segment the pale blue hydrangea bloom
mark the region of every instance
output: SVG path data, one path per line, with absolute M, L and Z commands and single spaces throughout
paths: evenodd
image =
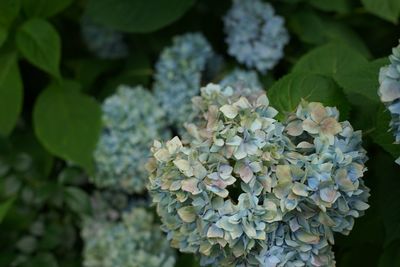
M 289 36 L 284 24 L 284 19 L 276 14 L 272 6 L 259 0 L 234 0 L 233 5 L 224 18 L 225 32 L 227 36 L 226 41 L 228 48 L 228 53 L 233 56 L 241 63 L 250 68 L 255 68 L 260 72 L 265 73 L 274 67 L 283 56 L 283 52 L 284 46 L 289 42 Z
M 391 63 L 387 66 L 381 68 L 379 76 L 380 87 L 378 93 L 380 97 L 382 102 L 386 105 L 391 114 L 392 118 L 390 125 L 391 128 L 395 137 L 395 142 L 399 144 L 400 142 L 400 45 L 396 46 L 398 47 L 393 48 L 392 54 L 389 58 Z M 400 156 L 396 162 L 400 165 Z
M 151 267 L 173 267 L 175 263 L 175 253 L 170 247 L 159 226 L 154 221 L 152 213 L 143 208 L 138 207 L 123 213 L 119 220 L 100 220 L 97 218 L 87 218 L 84 222 L 82 233 L 82 237 L 84 241 L 83 259 L 84 257 L 83 265 L 86 267 L 138 267 L 146 266 Z
M 144 191 L 147 178 L 147 173 L 144 166 L 150 154 L 151 141 L 155 138 L 165 137 L 169 135 L 168 129 L 166 128 L 164 112 L 159 106 L 157 102 L 151 93 L 140 86 L 133 88 L 126 86 L 120 86 L 115 94 L 106 99 L 103 104 L 102 109 L 103 113 L 102 118 L 104 128 L 94 154 L 96 173 L 91 179 L 99 188 L 108 188 L 121 189 L 127 192 L 134 192 L 139 193 Z
M 242 90 L 246 88 L 247 88 L 258 91 L 264 90 L 263 89 L 262 85 L 258 77 L 257 72 L 253 71 L 244 70 L 237 68 L 224 77 L 219 83 L 222 87 L 230 86 L 236 89 L 237 90 Z
M 316 237 L 311 237 L 300 230 L 296 229 L 290 224 L 280 224 L 277 229 L 277 230 L 268 235 L 268 247 L 264 248 L 257 258 L 260 262 L 260 266 L 271 267 L 281 267 L 286 266 L 290 267 L 301 266 L 322 266 L 331 267 L 335 266 L 334 255 L 332 248 L 328 240 L 323 235 Z M 310 229 L 311 231 L 315 231 L 317 229 Z
M 128 55 L 128 47 L 124 40 L 123 34 L 117 31 L 109 29 L 105 27 L 98 25 L 87 18 L 83 18 L 81 25 L 81 33 L 83 40 L 89 51 L 96 55 L 98 57 L 102 59 L 117 59 L 125 57 Z
M 212 49 L 210 45 L 203 35 L 198 33 L 189 33 L 174 38 L 171 46 L 164 49 L 155 67 L 155 77 L 154 92 L 156 97 L 166 112 L 169 123 L 173 124 L 180 128 L 190 112 L 191 106 L 191 98 L 199 94 L 199 90 L 202 78 L 202 73 L 205 69 L 208 61 L 213 55 Z
M 265 93 L 256 90 L 249 95 L 238 94 L 231 88 L 211 84 L 201 90 L 201 96 L 193 99 L 194 109 L 203 115 L 195 121 L 186 125 L 191 136 L 184 145 L 177 136 L 164 144 L 155 140 L 152 150 L 154 158 L 147 164 L 150 175 L 149 189 L 163 223 L 162 229 L 167 232 L 172 245 L 184 252 L 200 254 L 202 265 L 225 266 L 335 266 L 331 247 L 334 242 L 333 232 L 348 233 L 353 227 L 354 219 L 362 215 L 367 206 L 366 202 L 369 194 L 361 179 L 365 170 L 366 153 L 361 146 L 361 132 L 354 132 L 349 122 L 339 122 L 336 108 L 326 108 L 319 103 L 301 103 L 295 114 L 290 114 L 284 124 L 276 120 L 277 111 L 271 107 Z

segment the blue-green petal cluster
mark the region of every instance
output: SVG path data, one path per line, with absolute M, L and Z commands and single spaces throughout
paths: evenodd
M 103 26 L 98 25 L 94 23 L 88 18 L 84 18 L 82 22 L 81 29 L 81 33 L 83 40 L 85 44 L 89 50 L 91 52 L 101 59 L 117 59 L 125 57 L 128 55 L 128 47 L 124 40 L 123 34 L 117 31 L 109 29 Z
M 253 90 L 259 91 L 263 90 L 262 84 L 261 83 L 258 77 L 257 72 L 253 71 L 244 70 L 237 68 L 223 78 L 219 83 L 222 87 L 225 87 L 230 86 L 236 89 L 237 90 L 242 90 L 246 88 Z
M 335 266 L 334 254 L 331 246 L 326 238 L 319 236 L 318 238 L 309 236 L 295 229 L 289 224 L 280 224 L 275 232 L 271 233 L 268 237 L 268 247 L 262 250 L 260 254 L 257 258 L 260 262 L 260 266 L 288 266 L 292 267 L 299 266 Z M 315 232 L 315 229 L 310 230 Z
M 147 173 L 144 166 L 150 154 L 150 149 L 151 143 L 154 138 L 168 137 L 169 133 L 165 121 L 165 114 L 150 91 L 146 90 L 140 86 L 133 88 L 126 86 L 120 86 L 115 94 L 106 99 L 102 106 L 103 116 L 102 114 L 103 130 L 99 142 L 94 153 L 94 158 L 96 170 L 95 174 L 91 179 L 99 188 L 120 189 L 130 193 L 142 193 L 145 189 L 145 183 L 147 179 Z
M 273 68 L 283 56 L 283 52 L 284 46 L 289 42 L 289 36 L 284 24 L 284 19 L 280 16 L 276 15 L 272 6 L 259 0 L 249 0 L 245 1 L 239 0 L 234 0 L 233 5 L 224 18 L 225 31 L 226 35 L 226 42 L 228 46 L 228 53 L 237 59 L 241 63 L 250 68 L 254 68 L 263 73 Z
M 136 207 L 129 211 L 124 212 L 119 220 L 114 221 L 108 220 L 100 220 L 96 218 L 86 219 L 82 231 L 82 237 L 84 241 L 83 259 L 84 257 L 83 265 L 86 267 L 139 267 L 145 266 L 152 267 L 173 267 L 175 263 L 175 256 L 174 251 L 170 248 L 167 240 L 163 235 L 159 227 L 154 221 L 153 215 L 145 209 L 140 207 Z
M 393 48 L 392 55 L 389 57 L 390 61 L 389 65 L 381 68 L 379 76 L 380 87 L 379 88 L 378 93 L 382 102 L 386 105 L 391 114 L 392 118 L 390 125 L 392 131 L 395 137 L 395 142 L 400 144 L 400 45 L 396 46 L 398 47 Z M 396 162 L 400 165 L 400 156 Z
M 354 219 L 362 215 L 367 207 L 368 190 L 364 185 L 362 178 L 365 168 L 366 154 L 361 145 L 361 133 L 354 131 L 348 122 L 339 122 L 336 108 L 325 107 L 319 103 L 302 102 L 295 113 L 289 115 L 283 123 L 274 118 L 278 112 L 271 106 L 264 92 L 255 90 L 243 94 L 230 87 L 210 84 L 201 89 L 201 96 L 193 98 L 194 109 L 200 113 L 193 122 L 185 124 L 190 136 L 183 144 L 177 136 L 165 143 L 155 141 L 152 149 L 153 157 L 148 164 L 150 175 L 149 190 L 163 223 L 162 229 L 167 232 L 172 245 L 182 251 L 200 255 L 202 265 L 223 266 L 335 266 L 332 250 L 334 232 L 348 234 L 354 223 Z
M 199 90 L 202 78 L 202 72 L 205 70 L 208 60 L 210 60 L 213 54 L 211 46 L 201 33 L 188 33 L 174 38 L 171 46 L 164 49 L 155 67 L 155 78 L 154 91 L 155 95 L 167 114 L 167 119 L 169 123 L 180 127 L 187 118 L 191 108 L 191 98 L 199 94 Z

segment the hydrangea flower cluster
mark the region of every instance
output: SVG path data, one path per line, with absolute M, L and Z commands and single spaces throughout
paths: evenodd
M 257 90 L 259 91 L 263 90 L 261 83 L 258 77 L 257 73 L 258 72 L 239 69 L 237 68 L 227 75 L 221 80 L 219 84 L 223 87 L 231 86 L 237 90 L 242 90 L 246 88 L 249 88 L 253 90 Z
M 228 48 L 228 53 L 233 56 L 241 63 L 250 68 L 255 68 L 260 72 L 265 73 L 274 67 L 283 56 L 283 52 L 284 46 L 289 42 L 289 36 L 284 24 L 284 19 L 276 14 L 271 5 L 260 0 L 249 0 L 245 1 L 239 0 L 234 0 L 233 5 L 224 18 L 225 32 L 227 36 L 226 41 Z
M 87 219 L 84 224 L 82 231 L 82 236 L 85 242 L 83 254 L 85 267 L 140 267 L 144 266 L 155 267 L 173 267 L 175 263 L 175 256 L 174 251 L 170 248 L 167 240 L 163 235 L 158 225 L 154 223 L 153 215 L 144 208 L 137 207 L 128 212 L 124 212 L 120 221 L 109 221 L 93 219 Z
M 125 57 L 128 55 L 128 47 L 124 40 L 123 34 L 117 31 L 109 29 L 94 23 L 88 18 L 84 18 L 82 22 L 81 29 L 82 38 L 88 49 L 98 57 L 102 59 L 117 59 Z
M 172 46 L 165 48 L 156 64 L 154 92 L 159 102 L 166 112 L 169 123 L 174 124 L 180 127 L 187 118 L 191 108 L 191 97 L 198 95 L 203 71 L 205 70 L 207 62 L 213 56 L 212 48 L 204 36 L 198 33 L 189 33 L 185 35 L 174 37 Z
M 389 57 L 391 64 L 387 66 L 381 68 L 379 76 L 380 87 L 378 93 L 380 97 L 382 102 L 386 105 L 392 116 L 392 119 L 390 123 L 390 126 L 394 134 L 396 143 L 400 143 L 400 45 L 396 46 L 398 47 L 393 48 L 393 54 Z M 395 161 L 400 165 L 400 157 Z
M 150 149 L 151 143 L 154 138 L 168 137 L 169 133 L 166 127 L 164 113 L 151 93 L 140 86 L 133 88 L 125 86 L 120 86 L 115 94 L 106 99 L 103 104 L 102 109 L 103 113 L 102 118 L 104 128 L 98 144 L 94 154 L 96 173 L 91 179 L 99 188 L 121 189 L 129 193 L 140 193 L 145 190 L 145 183 L 147 179 L 147 173 L 144 166 L 150 154 Z
M 193 99 L 194 107 L 201 115 L 193 122 L 186 125 L 191 137 L 184 146 L 177 136 L 165 143 L 155 141 L 152 150 L 154 157 L 147 163 L 150 174 L 149 189 L 163 223 L 163 230 L 167 232 L 172 245 L 184 252 L 200 254 L 202 265 L 223 266 L 334 266 L 334 258 L 331 247 L 334 242 L 333 232 L 348 233 L 353 227 L 354 219 L 362 215 L 367 207 L 368 190 L 364 185 L 362 177 L 365 170 L 366 152 L 361 146 L 361 133 L 354 131 L 349 122 L 339 122 L 337 109 L 323 106 L 319 103 L 302 102 L 295 113 L 289 115 L 283 124 L 275 119 L 278 112 L 270 106 L 267 96 L 261 91 L 246 90 L 247 94 L 237 93 L 233 88 L 211 84 L 201 89 L 201 96 Z

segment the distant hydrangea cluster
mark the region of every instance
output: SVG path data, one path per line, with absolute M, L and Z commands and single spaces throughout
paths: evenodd
M 139 267 L 145 266 L 152 267 L 173 267 L 175 263 L 175 256 L 174 251 L 170 248 L 167 240 L 163 235 L 158 225 L 154 223 L 153 215 L 144 208 L 137 207 L 129 211 L 123 213 L 122 218 L 118 221 L 110 221 L 94 219 L 87 219 L 84 223 L 82 231 L 82 236 L 85 242 L 83 254 L 84 260 L 83 265 L 86 267 Z
M 103 113 L 102 118 L 104 128 L 94 154 L 96 173 L 91 179 L 99 188 L 121 189 L 129 193 L 140 193 L 144 191 L 147 178 L 147 173 L 144 166 L 150 155 L 150 149 L 151 143 L 154 138 L 168 137 L 169 133 L 166 125 L 164 113 L 151 93 L 140 86 L 133 88 L 125 86 L 120 86 L 115 94 L 106 99 L 103 104 L 102 109 Z
M 235 69 L 221 80 L 219 84 L 223 87 L 231 86 L 237 90 L 241 90 L 245 88 L 250 88 L 250 89 L 259 91 L 263 90 L 261 82 L 260 83 L 257 73 L 258 72 L 239 69 Z
M 249 0 L 245 1 L 239 0 L 234 0 L 232 8 L 229 10 L 224 19 L 226 38 L 226 42 L 228 46 L 228 53 L 233 56 L 241 63 L 250 68 L 255 68 L 260 72 L 265 73 L 274 67 L 283 56 L 283 52 L 284 46 L 289 42 L 289 36 L 284 24 L 284 19 L 276 14 L 271 5 L 260 0 Z
M 386 105 L 392 116 L 392 121 L 391 119 L 390 125 L 395 137 L 395 142 L 399 144 L 400 142 L 400 44 L 394 48 L 391 56 L 389 57 L 391 64 L 387 66 L 381 68 L 379 76 L 380 87 L 378 93 L 380 97 L 382 102 Z M 400 165 L 400 157 L 395 161 Z
M 172 46 L 165 48 L 156 64 L 154 91 L 155 95 L 167 114 L 167 118 L 171 124 L 181 127 L 182 123 L 186 120 L 191 108 L 191 98 L 199 93 L 202 75 L 207 63 L 213 54 L 212 49 L 210 45 L 203 35 L 196 33 L 190 33 L 173 38 Z
M 336 108 L 325 107 L 319 103 L 302 102 L 294 113 L 289 115 L 283 123 L 276 120 L 277 111 L 269 105 L 268 99 L 264 92 L 255 90 L 238 93 L 233 88 L 211 84 L 201 89 L 201 96 L 193 99 L 194 107 L 201 115 L 194 122 L 186 124 L 191 137 L 184 146 L 177 136 L 165 143 L 155 141 L 152 149 L 153 157 L 147 165 L 150 174 L 148 187 L 163 223 L 162 229 L 167 232 L 172 245 L 184 252 L 200 254 L 202 265 L 223 266 L 334 266 L 334 256 L 332 252 L 333 232 L 348 234 L 354 224 L 354 219 L 362 215 L 368 207 L 369 190 L 365 187 L 362 177 L 365 170 L 366 152 L 361 146 L 361 133 L 353 130 L 349 122 L 338 122 L 339 113 Z
M 89 18 L 84 18 L 82 22 L 81 28 L 81 32 L 83 40 L 88 49 L 98 57 L 102 59 L 117 59 L 125 57 L 128 55 L 128 46 L 124 41 L 124 37 L 122 33 L 104 27 L 92 22 Z

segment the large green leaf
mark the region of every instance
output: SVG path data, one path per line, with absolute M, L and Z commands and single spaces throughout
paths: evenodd
M 400 1 L 398 0 L 361 0 L 361 1 L 366 9 L 373 14 L 386 20 L 390 21 L 394 23 L 397 23 L 400 15 Z
M 0 135 L 6 136 L 10 134 L 14 127 L 16 123 L 20 113 L 22 107 L 23 97 L 23 87 L 21 79 L 17 62 L 16 56 L 13 52 L 12 54 L 2 55 L 0 57 Z
M 331 11 L 341 13 L 345 13 L 349 12 L 350 8 L 350 4 L 348 0 L 337 0 L 331 1 L 311 0 L 307 0 L 309 4 L 321 10 L 326 11 Z
M 91 17 L 96 22 L 107 26 L 114 29 L 126 32 L 150 32 L 161 28 L 180 18 L 193 4 L 195 0 L 171 0 L 167 1 L 163 0 L 90 0 L 87 9 L 87 15 Z
M 55 28 L 45 20 L 36 18 L 34 18 L 24 23 L 18 30 L 16 39 L 18 48 L 24 57 L 31 63 L 41 69 L 58 78 L 60 77 L 59 67 L 61 54 L 61 43 L 60 38 Z
M 379 72 L 381 67 L 388 64 L 388 58 L 384 58 L 380 59 L 360 65 L 356 68 L 348 72 L 341 72 L 336 76 L 336 80 L 340 86 L 342 86 L 346 94 L 358 94 L 362 95 L 367 98 L 374 101 L 380 101 L 377 93 L 379 85 Z
M 67 160 L 77 163 L 86 168 L 89 172 L 92 167 L 92 154 L 97 142 L 101 128 L 101 111 L 97 102 L 93 99 L 80 93 L 76 90 L 68 90 L 60 87 L 54 84 L 43 91 L 38 98 L 35 104 L 33 116 L 35 132 L 39 139 L 46 149 L 55 155 Z
M 278 111 L 284 114 L 295 111 L 302 98 L 308 101 L 317 101 L 329 106 L 336 106 L 341 112 L 343 117 L 347 117 L 349 110 L 348 103 L 342 91 L 331 78 L 316 74 L 299 72 L 297 73 L 292 73 L 285 76 L 274 84 L 267 92 L 273 106 L 278 109 Z
M 395 138 L 393 134 L 389 129 L 389 124 L 391 119 L 390 114 L 382 105 L 381 107 L 375 115 L 376 117 L 376 126 L 374 130 L 371 135 L 374 141 L 393 156 L 396 158 L 400 156 L 400 145 L 394 143 Z M 366 116 L 370 116 L 373 114 L 366 114 Z
M 10 25 L 17 16 L 19 12 L 20 8 L 20 0 L 0 0 L 0 25 L 7 27 Z
M 22 5 L 24 13 L 31 17 L 50 17 L 60 12 L 70 5 L 71 4 L 73 0 L 23 0 Z
M 0 203 L 0 223 L 2 222 L 8 211 L 11 207 L 15 200 L 14 196 L 13 198 L 11 198 L 4 202 Z
M 298 36 L 298 38 L 304 42 L 316 45 L 320 45 L 329 42 L 341 42 L 349 46 L 358 51 L 362 54 L 369 57 L 370 53 L 367 47 L 358 35 L 350 28 L 346 24 L 333 20 L 328 17 L 323 17 L 319 15 L 314 11 L 310 9 L 302 9 L 297 11 L 289 17 L 289 26 L 294 33 Z
M 365 65 L 367 63 L 367 59 L 361 54 L 357 51 L 342 43 L 330 43 L 319 47 L 312 50 L 299 59 L 296 65 L 294 66 L 293 71 L 308 72 L 332 76 L 335 80 L 337 76 L 338 76 L 356 69 L 361 65 Z
M 1 25 L 0 26 L 0 49 L 2 45 L 3 45 L 7 38 L 8 33 L 5 27 Z

